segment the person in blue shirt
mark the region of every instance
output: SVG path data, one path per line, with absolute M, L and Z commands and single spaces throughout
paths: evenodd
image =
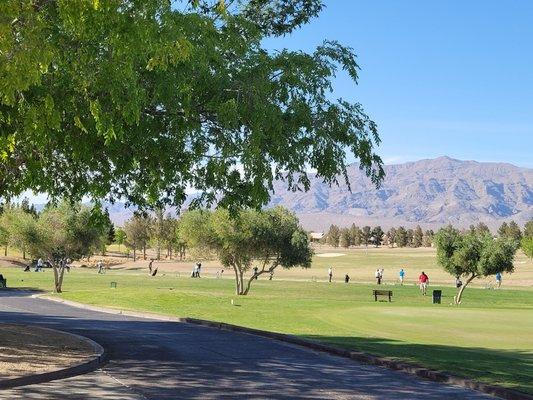
M 500 272 L 498 272 L 495 277 L 498 289 L 499 288 L 500 288 L 502 281 L 502 276 Z
M 399 276 L 400 284 L 403 285 L 405 273 L 404 269 L 402 268 L 399 272 Z

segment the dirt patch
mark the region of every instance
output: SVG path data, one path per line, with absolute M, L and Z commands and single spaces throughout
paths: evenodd
M 6 324 L 0 324 L 0 380 L 48 372 L 68 367 L 90 359 L 94 357 L 95 350 L 91 344 L 77 337 L 57 331 L 38 327 Z

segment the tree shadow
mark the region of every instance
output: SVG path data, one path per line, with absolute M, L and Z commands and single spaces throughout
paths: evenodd
M 486 399 L 490 397 L 465 389 L 439 384 L 402 373 L 308 350 L 300 347 L 257 336 L 181 323 L 143 319 L 79 309 L 41 299 L 28 298 L 20 293 L 0 291 L 0 322 L 33 324 L 79 334 L 93 339 L 106 349 L 109 361 L 103 368 L 106 377 L 123 383 L 122 390 L 126 387 L 148 399 L 233 399 L 237 398 L 314 399 L 336 398 L 351 399 L 369 398 L 384 399 Z M 31 386 L 0 394 L 0 398 L 53 399 L 96 398 L 83 393 L 103 387 L 110 382 L 96 373 L 71 379 L 59 385 L 48 384 Z M 128 398 L 117 393 L 102 395 L 98 398 Z
M 465 347 L 446 345 L 406 343 L 402 341 L 384 338 L 374 338 L 354 336 L 334 336 L 306 335 L 302 337 L 348 349 L 365 351 L 370 354 L 383 356 L 408 362 L 455 375 L 471 378 L 495 385 L 500 385 L 533 394 L 533 352 L 519 349 L 513 350 L 501 350 L 478 347 Z

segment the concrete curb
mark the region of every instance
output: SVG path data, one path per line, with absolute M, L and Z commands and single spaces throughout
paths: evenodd
M 349 350 L 292 335 L 273 332 L 224 323 L 187 317 L 173 317 L 156 314 L 127 311 L 86 305 L 81 303 L 51 297 L 38 294 L 33 296 L 43 298 L 76 307 L 106 313 L 135 317 L 192 324 L 219 329 L 250 334 L 301 346 L 317 351 L 323 352 L 369 364 L 403 372 L 433 381 L 467 388 L 508 400 L 533 400 L 533 396 L 525 393 L 495 385 L 491 385 L 473 380 L 452 375 L 441 371 L 433 370 L 417 364 L 374 355 L 358 351 Z
M 83 336 L 67 332 L 44 327 L 38 326 L 39 329 L 46 330 L 66 335 L 71 336 L 90 345 L 93 349 L 94 353 L 89 360 L 84 361 L 65 368 L 38 374 L 31 375 L 8 379 L 0 380 L 0 390 L 21 386 L 43 383 L 55 380 L 81 375 L 95 370 L 101 366 L 106 360 L 106 354 L 105 350 L 101 345 L 90 339 Z M 24 327 L 33 328 L 29 325 L 20 325 Z

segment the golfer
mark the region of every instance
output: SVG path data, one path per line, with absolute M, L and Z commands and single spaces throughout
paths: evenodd
M 402 268 L 399 272 L 399 276 L 400 284 L 403 285 L 405 273 L 404 269 Z
M 427 287 L 429 283 L 429 278 L 427 274 L 426 275 L 423 271 L 419 277 L 419 281 L 420 289 L 421 290 L 423 295 L 425 296 L 427 292 Z

